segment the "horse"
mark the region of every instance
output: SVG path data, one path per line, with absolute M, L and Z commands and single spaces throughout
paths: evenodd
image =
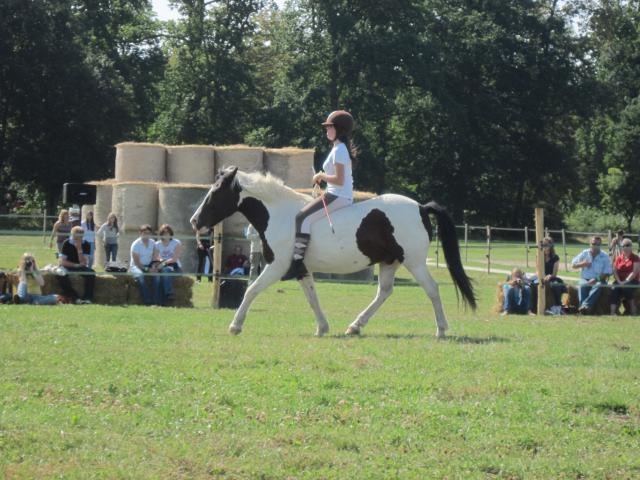
M 396 271 L 403 264 L 426 293 L 433 305 L 436 323 L 436 337 L 444 339 L 448 325 L 440 297 L 438 286 L 427 269 L 426 260 L 432 232 L 430 213 L 436 217 L 446 262 L 457 292 L 461 293 L 464 302 L 475 310 L 476 300 L 473 286 L 461 263 L 459 246 L 453 222 L 446 210 L 434 202 L 422 205 L 407 197 L 394 194 L 385 194 L 335 211 L 331 215 L 335 229 L 334 235 L 328 221 L 319 220 L 312 225 L 311 240 L 305 258 L 305 265 L 310 273 L 298 280 L 315 315 L 317 324 L 316 335 L 321 336 L 329 332 L 329 324 L 320 306 L 311 272 L 346 274 L 356 272 L 375 264 L 379 264 L 378 290 L 374 299 L 347 328 L 346 335 L 358 335 L 378 309 L 392 293 Z M 288 269 L 294 249 L 295 225 L 296 214 L 311 198 L 284 185 L 282 180 L 270 174 L 241 172 L 235 166 L 219 171 L 214 183 L 189 221 L 194 228 L 211 227 L 238 211 L 253 225 L 261 240 L 266 266 L 256 280 L 249 286 L 229 328 L 231 334 L 240 334 L 251 304 L 258 294 L 279 280 Z

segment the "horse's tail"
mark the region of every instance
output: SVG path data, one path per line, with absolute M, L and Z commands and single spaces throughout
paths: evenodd
M 438 232 L 442 245 L 446 262 L 451 276 L 457 289 L 462 293 L 463 300 L 475 310 L 477 306 L 474 290 L 471 279 L 467 275 L 464 269 L 461 261 L 459 243 L 456 235 L 455 226 L 451 217 L 444 208 L 434 202 L 430 202 L 425 205 L 420 205 L 420 212 L 424 225 L 429 225 L 426 229 L 430 230 L 430 223 L 428 218 L 428 214 L 432 214 L 436 217 L 438 225 Z

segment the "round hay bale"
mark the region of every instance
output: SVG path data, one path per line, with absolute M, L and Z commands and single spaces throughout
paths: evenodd
M 264 171 L 263 149 L 241 145 L 236 145 L 232 146 L 215 146 L 215 163 L 217 172 L 229 166 L 235 166 L 245 172 Z
M 243 214 L 237 212 L 232 215 L 223 221 L 223 231 L 225 237 L 245 237 L 245 228 L 249 226 L 249 222 Z
M 187 145 L 183 146 L 167 146 L 167 175 L 166 180 L 170 183 L 178 183 L 209 184 L 213 183 L 215 171 L 214 157 L 215 157 L 213 146 Z
M 280 149 L 266 149 L 264 152 L 264 162 L 265 170 L 282 179 L 286 185 L 292 188 L 305 188 L 311 185 L 313 166 L 314 168 L 314 150 L 310 149 L 288 148 Z
M 206 195 L 210 187 L 205 185 L 194 185 L 182 184 L 178 185 L 166 184 L 158 185 L 158 206 L 157 225 L 168 224 L 173 228 L 174 232 L 184 232 L 193 233 L 192 227 L 189 221 L 191 217 Z
M 140 225 L 145 224 L 149 224 L 155 230 L 157 226 L 158 196 L 158 184 L 147 182 L 123 182 L 113 184 L 112 204 L 112 208 L 118 219 L 121 231 L 127 231 L 138 232 Z
M 139 237 L 139 231 L 132 231 L 126 232 L 121 229 L 118 244 L 117 262 L 123 262 L 129 265 L 130 261 L 130 251 L 132 243 Z
M 96 202 L 94 206 L 94 219 L 97 226 L 101 225 L 106 222 L 109 214 L 112 210 L 112 201 L 113 181 L 103 181 L 89 182 L 89 184 L 96 185 Z
M 166 149 L 164 145 L 158 144 L 127 142 L 116 144 L 115 180 L 120 182 L 125 181 L 141 181 L 164 182 L 166 178 Z

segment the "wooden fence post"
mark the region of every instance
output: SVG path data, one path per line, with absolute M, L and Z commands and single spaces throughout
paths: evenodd
M 569 271 L 568 266 L 567 254 L 566 237 L 565 229 L 562 229 L 561 232 L 563 248 L 564 255 L 565 271 L 567 272 Z
M 487 256 L 486 254 L 487 260 L 487 273 L 490 274 L 490 267 L 491 247 L 491 228 L 488 224 L 486 227 L 487 247 Z
M 465 263 L 469 262 L 468 261 L 468 235 L 469 227 L 467 223 L 465 223 L 464 226 L 464 232 L 465 252 Z M 640 238 L 639 241 L 640 243 Z
M 538 279 L 538 289 L 537 312 L 538 315 L 544 315 L 546 307 L 546 300 L 544 278 L 544 254 L 542 244 L 543 246 L 544 230 L 544 210 L 541 208 L 535 208 L 535 223 L 537 248 L 536 267 Z
M 526 266 L 527 268 L 529 268 L 529 234 L 528 226 L 525 226 L 524 229 L 525 248 Z
M 212 298 L 212 307 L 216 309 L 220 308 L 220 293 L 222 266 L 222 247 L 223 227 L 223 223 L 221 222 L 214 226 L 213 257 L 213 274 L 214 276 Z

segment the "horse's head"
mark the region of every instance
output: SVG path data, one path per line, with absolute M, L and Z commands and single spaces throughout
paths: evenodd
M 205 227 L 211 227 L 230 216 L 238 210 L 241 188 L 236 179 L 237 167 L 232 166 L 220 171 L 216 177 L 215 182 L 189 221 L 196 230 Z

